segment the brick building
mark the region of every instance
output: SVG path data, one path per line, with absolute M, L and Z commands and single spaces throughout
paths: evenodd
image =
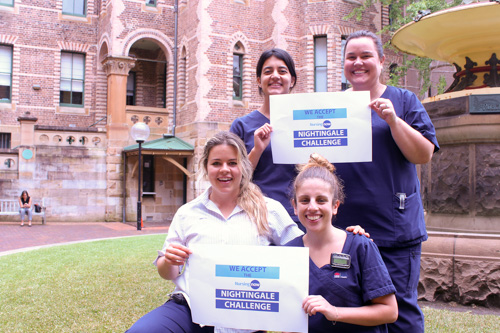
M 227 130 L 234 119 L 260 106 L 262 101 L 255 83 L 255 66 L 261 52 L 272 47 L 285 48 L 296 60 L 298 79 L 294 92 L 339 91 L 343 86 L 341 56 L 342 42 L 349 33 L 360 29 L 379 30 L 387 19 L 383 8 L 374 7 L 360 21 L 343 19 L 359 2 L 354 0 L 33 0 L 0 0 L 0 199 L 16 199 L 23 189 L 27 189 L 36 202 L 44 197 L 49 221 L 135 221 L 136 215 L 138 165 L 137 150 L 129 134 L 131 126 L 138 121 L 148 123 L 152 133 L 144 149 L 144 183 L 143 220 L 158 221 L 169 220 L 181 204 L 192 199 L 206 187 L 206 183 L 192 175 L 198 170 L 198 157 L 206 139 L 219 130 Z

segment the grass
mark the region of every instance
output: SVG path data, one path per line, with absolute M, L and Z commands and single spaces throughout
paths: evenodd
M 173 288 L 173 283 L 160 279 L 152 263 L 156 250 L 161 248 L 166 235 L 153 235 L 100 241 L 48 248 L 0 257 L 0 332 L 123 332 L 148 311 L 160 305 L 166 300 L 166 296 Z
M 469 312 L 457 312 L 441 309 L 435 309 L 428 307 L 423 307 L 423 310 L 425 318 L 425 324 L 426 332 L 464 333 L 468 332 L 473 333 L 493 333 L 499 331 L 500 323 L 500 316 L 496 315 L 483 315 L 473 314 Z
M 149 235 L 52 247 L 0 257 L 0 332 L 123 332 L 128 328 L 140 317 L 152 309 L 162 304 L 173 287 L 172 283 L 161 279 L 151 263 L 155 256 L 155 251 L 162 246 L 165 235 Z M 426 332 L 497 332 L 500 325 L 500 316 L 447 311 L 425 307 L 423 310 L 426 316 Z

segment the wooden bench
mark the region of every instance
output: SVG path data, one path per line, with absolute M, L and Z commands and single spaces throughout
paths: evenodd
M 0 199 L 0 215 L 18 215 L 19 217 L 19 204 L 18 200 L 12 200 Z M 37 201 L 32 199 L 32 216 L 41 216 L 42 220 L 42 224 L 45 224 L 46 218 L 46 208 L 44 203 L 44 199 L 42 199 L 41 205 L 41 209 L 42 208 L 40 213 L 35 212 L 35 206 L 34 208 L 35 203 L 39 203 Z

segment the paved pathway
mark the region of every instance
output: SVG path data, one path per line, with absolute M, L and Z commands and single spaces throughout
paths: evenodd
M 166 234 L 168 230 L 168 224 L 149 223 L 144 225 L 142 230 L 138 231 L 135 224 L 127 224 L 119 222 L 72 223 L 60 222 L 49 223 L 42 225 L 39 223 L 34 223 L 32 227 L 28 227 L 25 221 L 25 226 L 21 227 L 19 223 L 14 223 L 0 222 L 0 255 L 27 250 L 28 249 L 70 242 L 78 242 L 97 239 L 131 236 L 150 234 Z

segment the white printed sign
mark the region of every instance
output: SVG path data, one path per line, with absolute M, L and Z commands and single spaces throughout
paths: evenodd
M 189 285 L 190 303 L 193 322 L 204 325 L 242 329 L 299 332 L 307 332 L 308 317 L 302 308 L 303 299 L 308 295 L 309 267 L 309 249 L 304 247 L 270 246 L 201 245 L 191 247 L 193 252 L 189 258 L 190 264 Z
M 271 146 L 273 154 L 273 163 L 278 164 L 291 164 L 306 163 L 312 153 L 317 153 L 323 156 L 332 163 L 353 162 L 372 162 L 372 145 L 371 112 L 369 107 L 370 97 L 368 91 L 359 91 L 357 92 L 330 92 L 299 94 L 271 95 L 270 100 L 270 123 L 273 128 L 271 139 Z

